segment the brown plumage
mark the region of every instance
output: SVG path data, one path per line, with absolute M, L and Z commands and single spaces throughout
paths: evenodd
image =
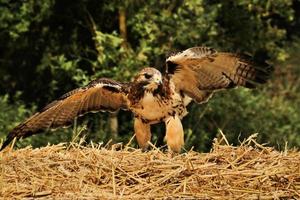
M 219 53 L 210 48 L 202 47 L 194 47 L 171 56 L 167 58 L 163 77 L 160 72 L 154 68 L 144 68 L 136 75 L 133 82 L 127 83 L 123 83 L 105 78 L 95 80 L 85 87 L 76 89 L 66 94 L 54 101 L 12 130 L 8 135 L 0 150 L 5 148 L 14 138 L 24 138 L 50 128 L 54 128 L 66 126 L 72 123 L 74 119 L 88 112 L 99 111 L 108 111 L 113 112 L 119 109 L 123 109 L 132 111 L 135 117 L 134 128 L 138 143 L 141 148 L 146 149 L 151 138 L 150 125 L 160 122 L 166 122 L 166 138 L 169 148 L 174 151 L 179 152 L 184 142 L 184 135 L 181 120 L 187 113 L 186 107 L 193 99 L 198 103 L 206 102 L 212 95 L 216 91 L 241 86 L 249 88 L 253 88 L 258 84 L 265 83 L 270 76 L 273 69 L 265 63 L 256 63 L 248 56 L 229 53 Z
M 215 90 L 232 88 L 238 86 L 243 86 L 249 88 L 253 88 L 258 84 L 265 83 L 268 78 L 269 78 L 273 68 L 265 63 L 257 63 L 253 61 L 251 57 L 245 55 L 241 55 L 229 53 L 218 53 L 213 49 L 205 47 L 193 47 L 173 56 L 171 56 L 167 59 L 166 68 L 166 73 L 171 75 L 173 83 L 174 82 L 177 92 L 181 90 L 200 103 L 205 102 L 212 92 L 217 91 Z

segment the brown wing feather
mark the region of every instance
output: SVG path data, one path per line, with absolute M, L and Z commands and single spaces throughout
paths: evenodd
M 195 47 L 186 50 L 176 55 L 169 57 L 166 64 L 166 72 L 174 83 L 177 90 L 184 92 L 199 103 L 201 103 L 207 100 L 215 90 L 231 88 L 238 86 L 243 86 L 248 88 L 252 88 L 261 83 L 265 83 L 270 76 L 273 69 L 265 63 L 259 63 L 255 62 L 248 56 L 229 53 L 218 53 L 210 48 L 202 47 Z
M 46 129 L 52 128 L 56 128 L 64 126 L 70 125 L 76 117 L 80 116 L 88 112 L 95 111 L 108 111 L 112 112 L 117 110 L 121 108 L 126 110 L 127 106 L 127 103 L 125 91 L 125 85 L 115 81 L 108 79 L 98 79 L 98 80 L 91 82 L 87 87 L 76 89 L 64 95 L 57 100 L 53 101 L 40 111 L 12 130 L 7 137 L 1 148 L 1 150 L 5 148 L 14 138 L 23 138 L 40 132 Z

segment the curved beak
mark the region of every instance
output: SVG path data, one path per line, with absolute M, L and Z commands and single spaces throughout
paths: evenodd
M 158 85 L 161 85 L 162 83 L 162 77 L 156 74 L 155 74 L 153 78 L 154 83 Z
M 156 84 L 161 85 L 162 84 L 162 80 L 160 78 L 156 78 L 154 81 Z

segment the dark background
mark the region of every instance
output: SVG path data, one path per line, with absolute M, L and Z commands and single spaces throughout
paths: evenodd
M 207 104 L 199 105 L 193 104 L 189 106 L 190 114 L 183 120 L 186 137 L 186 149 L 193 148 L 200 151 L 209 151 L 214 137 L 220 137 L 219 128 L 223 131 L 230 143 L 237 144 L 245 138 L 254 133 L 258 133 L 259 143 L 266 143 L 279 149 L 283 149 L 287 142 L 288 147 L 300 147 L 300 67 L 300 0 L 283 0 L 269 1 L 249 0 L 229 1 L 206 0 L 166 1 L 152 0 L 145 1 L 133 0 L 118 1 L 80 0 L 76 1 L 66 0 L 26 0 L 20 1 L 0 0 L 0 138 L 4 138 L 7 133 L 19 123 L 51 101 L 72 89 L 85 85 L 91 80 L 101 77 L 107 77 L 127 82 L 140 69 L 146 66 L 162 67 L 167 54 L 175 50 L 181 50 L 194 46 L 210 46 L 220 51 L 241 52 L 251 54 L 258 60 L 266 60 L 276 68 L 272 80 L 258 89 L 250 90 L 241 88 L 234 90 L 219 92 Z M 70 128 L 51 131 L 20 141 L 17 146 L 33 145 L 35 147 L 52 143 L 75 141 L 84 136 L 87 142 L 91 140 L 105 143 L 111 138 L 116 142 L 126 142 L 133 136 L 132 113 L 120 111 L 117 117 L 119 122 L 118 132 L 112 130 L 114 116 L 105 113 L 89 114 L 79 120 Z M 163 143 L 164 125 L 153 126 L 153 141 L 159 145 Z

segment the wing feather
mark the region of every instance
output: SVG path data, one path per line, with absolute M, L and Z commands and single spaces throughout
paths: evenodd
M 211 48 L 203 47 L 194 47 L 169 57 L 166 61 L 166 73 L 170 78 L 170 79 L 175 85 L 177 92 L 183 92 L 185 93 L 199 103 L 206 102 L 214 91 L 222 89 L 227 89 L 239 86 L 243 86 L 249 88 L 254 88 L 256 85 L 264 83 L 268 80 L 273 69 L 272 67 L 265 63 L 254 62 L 250 56 L 221 52 L 219 53 Z
M 97 111 L 108 111 L 113 112 L 119 109 L 127 109 L 127 99 L 125 89 L 126 85 L 109 79 L 98 79 L 98 80 L 91 82 L 88 86 L 70 91 L 56 100 L 47 105 L 39 112 L 38 112 L 24 122 L 19 125 L 10 132 L 7 137 L 1 148 L 2 151 L 14 138 L 23 138 L 43 131 L 44 130 L 52 128 L 56 128 L 69 125 L 73 122 L 75 118 L 88 112 Z

